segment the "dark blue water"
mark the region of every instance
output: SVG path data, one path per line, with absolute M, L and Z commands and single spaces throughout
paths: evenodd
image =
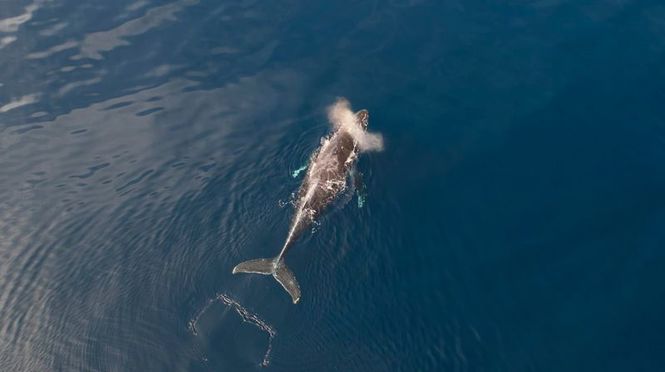
M 0 2 L 0 371 L 662 371 L 665 366 L 665 5 L 657 1 L 454 1 L 323 2 L 315 1 L 133 1 L 16 0 Z M 287 202 L 302 180 L 292 177 L 329 129 L 325 108 L 341 95 L 370 112 L 370 129 L 384 134 L 385 151 L 363 155 L 358 164 L 365 177 L 367 200 L 360 209 L 352 193 L 344 196 L 290 252 L 286 259 L 299 281 L 304 295 L 297 306 L 270 277 L 231 274 L 232 267 L 242 260 L 276 255 L 285 239 L 293 209 Z

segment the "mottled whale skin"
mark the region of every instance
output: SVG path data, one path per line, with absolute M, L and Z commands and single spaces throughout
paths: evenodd
M 289 294 L 294 304 L 300 300 L 301 296 L 300 288 L 291 270 L 285 265 L 284 258 L 287 251 L 304 232 L 309 229 L 316 219 L 337 196 L 346 188 L 347 176 L 357 161 L 359 150 L 357 142 L 345 126 L 341 126 L 322 141 L 321 145 L 311 156 L 307 172 L 297 196 L 296 211 L 291 223 L 288 235 L 280 252 L 275 258 L 263 258 L 243 262 L 234 267 L 233 273 L 253 273 L 273 276 Z M 356 124 L 361 126 L 363 130 L 367 130 L 369 115 L 368 110 L 361 110 L 355 113 Z

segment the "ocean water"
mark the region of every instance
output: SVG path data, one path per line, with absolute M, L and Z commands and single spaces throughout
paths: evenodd
M 665 6 L 659 1 L 618 0 L 460 1 L 380 1 L 13 0 L 0 2 L 0 371 L 665 371 Z M 358 165 L 366 184 L 364 204 L 349 190 L 289 252 L 286 259 L 301 284 L 302 300 L 295 306 L 272 278 L 230 273 L 239 261 L 278 254 L 294 210 L 289 203 L 303 176 L 296 174 L 329 130 L 325 109 L 339 97 L 347 97 L 355 109 L 369 109 L 369 128 L 384 135 L 385 151 L 363 154 Z

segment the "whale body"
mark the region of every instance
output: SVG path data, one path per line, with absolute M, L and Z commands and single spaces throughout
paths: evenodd
M 234 267 L 233 274 L 240 273 L 252 273 L 273 276 L 289 294 L 294 304 L 300 300 L 301 296 L 300 288 L 293 273 L 285 264 L 284 256 L 288 250 L 305 231 L 310 228 L 316 219 L 345 189 L 349 171 L 353 169 L 362 146 L 358 132 L 366 132 L 369 118 L 368 110 L 360 110 L 354 114 L 348 125 L 340 125 L 327 137 L 323 139 L 321 145 L 311 156 L 307 172 L 298 193 L 295 214 L 291 222 L 289 232 L 282 249 L 276 257 L 256 259 L 243 262 Z

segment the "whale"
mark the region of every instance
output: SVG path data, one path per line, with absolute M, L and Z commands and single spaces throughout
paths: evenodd
M 339 125 L 326 137 L 321 140 L 321 145 L 311 155 L 305 176 L 300 187 L 295 200 L 295 210 L 286 239 L 278 255 L 273 258 L 261 258 L 242 262 L 233 268 L 233 274 L 244 273 L 271 275 L 286 290 L 294 304 L 298 303 L 301 297 L 300 287 L 292 271 L 286 266 L 284 258 L 287 252 L 304 232 L 308 230 L 322 213 L 347 187 L 347 180 L 349 175 L 353 170 L 363 146 L 363 135 L 367 131 L 369 120 L 369 111 L 364 109 L 354 113 L 350 111 L 345 121 L 345 125 Z M 342 106 L 349 104 L 342 102 Z

